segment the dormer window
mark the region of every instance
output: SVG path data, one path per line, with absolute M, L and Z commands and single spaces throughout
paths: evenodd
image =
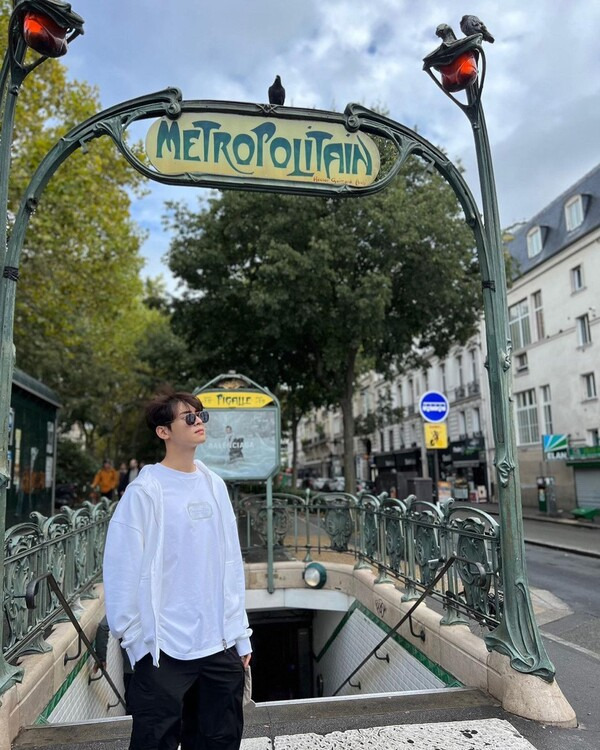
M 539 254 L 542 251 L 543 243 L 541 226 L 536 226 L 527 233 L 527 239 L 528 257 L 531 258 Z
M 565 214 L 567 231 L 572 231 L 581 225 L 583 221 L 583 203 L 581 195 L 577 195 L 567 201 L 565 205 Z

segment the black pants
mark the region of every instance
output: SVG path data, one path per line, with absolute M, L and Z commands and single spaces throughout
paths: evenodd
M 181 741 L 181 750 L 239 750 L 243 727 L 243 700 L 244 668 L 236 649 L 232 647 L 204 658 L 186 661 L 174 659 L 161 651 L 159 668 L 154 667 L 149 654 L 136 663 L 128 697 L 133 719 L 133 726 L 129 750 L 176 750 Z

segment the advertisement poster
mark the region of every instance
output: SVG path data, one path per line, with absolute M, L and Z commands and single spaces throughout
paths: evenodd
M 210 409 L 210 419 L 206 426 L 206 442 L 197 448 L 196 456 L 226 481 L 262 480 L 271 476 L 279 467 L 278 435 L 277 422 L 278 409 L 266 408 L 253 410 L 235 409 Z

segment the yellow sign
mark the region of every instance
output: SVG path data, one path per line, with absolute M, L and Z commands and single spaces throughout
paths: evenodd
M 426 449 L 444 449 L 448 447 L 448 442 L 447 425 L 444 421 L 436 424 L 432 423 L 424 423 L 425 435 L 425 443 Z
M 273 398 L 265 393 L 233 390 L 228 391 L 202 392 L 197 395 L 206 409 L 217 409 L 222 408 L 226 409 L 239 408 L 260 408 L 268 404 L 273 403 Z
M 146 138 L 146 150 L 149 160 L 159 173 L 166 175 L 197 174 L 332 184 L 339 184 L 361 187 L 369 185 L 375 180 L 380 168 L 379 150 L 372 139 L 363 132 L 348 132 L 341 123 L 327 123 L 311 120 L 291 120 L 275 117 L 261 117 L 252 115 L 184 112 L 176 121 L 163 117 L 152 124 Z

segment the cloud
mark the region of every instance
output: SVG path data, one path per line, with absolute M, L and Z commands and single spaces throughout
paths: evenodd
M 275 74 L 281 74 L 287 93 L 287 105 L 341 110 L 350 101 L 386 107 L 391 116 L 419 132 L 465 166 L 467 181 L 477 196 L 477 172 L 472 136 L 467 118 L 434 85 L 422 70 L 422 58 L 436 47 L 435 26 L 447 21 L 458 33 L 460 14 L 453 0 L 417 4 L 408 0 L 379 0 L 374 4 L 356 0 L 253 0 L 222 0 L 218 3 L 152 0 L 123 3 L 117 0 L 78 0 L 73 6 L 86 20 L 85 35 L 74 43 L 65 60 L 72 76 L 98 84 L 103 106 L 176 84 L 187 98 L 263 101 Z M 525 6 L 516 0 L 475 0 L 468 10 L 482 17 L 497 40 L 494 45 L 486 45 L 487 67 L 484 102 L 497 179 L 502 224 L 532 216 L 598 162 L 597 135 L 600 130 L 597 31 L 600 26 L 600 7 L 583 0 L 560 3 L 531 0 Z M 144 247 L 149 272 L 159 269 L 169 241 L 159 222 L 165 198 L 191 200 L 189 193 L 153 184 L 151 195 L 133 205 L 133 216 L 152 233 Z

